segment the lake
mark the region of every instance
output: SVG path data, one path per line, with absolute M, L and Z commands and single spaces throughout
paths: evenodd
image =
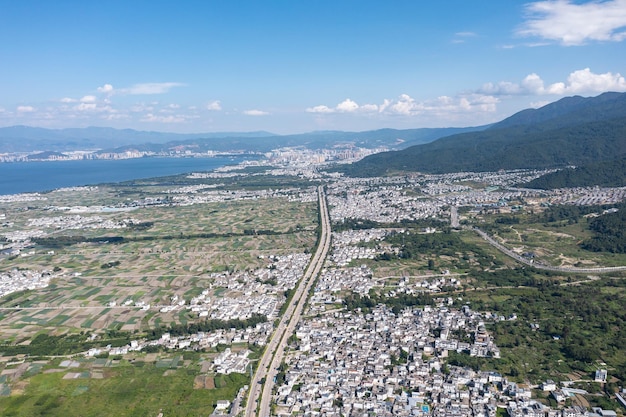
M 211 171 L 222 166 L 237 164 L 245 159 L 228 157 L 196 158 L 185 158 L 151 157 L 119 160 L 85 160 L 0 163 L 0 195 L 15 194 L 29 192 L 42 192 L 64 187 L 102 184 L 195 172 Z

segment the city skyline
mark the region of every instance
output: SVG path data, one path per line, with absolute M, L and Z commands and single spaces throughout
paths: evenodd
M 100 126 L 176 132 L 243 131 L 264 130 L 280 134 L 325 130 L 360 131 L 381 128 L 404 128 L 468 126 L 492 123 L 525 108 L 537 107 L 570 95 L 594 96 L 607 91 L 625 91 L 626 0 L 572 2 L 573 0 L 494 2 L 477 5 L 461 1 L 433 3 L 403 1 L 395 2 L 186 2 L 181 6 L 163 2 L 5 2 L 0 20 L 0 34 L 7 40 L 0 53 L 5 64 L 0 71 L 0 126 L 24 125 L 52 128 Z

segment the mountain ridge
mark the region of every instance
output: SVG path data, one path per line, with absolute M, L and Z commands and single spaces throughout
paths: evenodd
M 171 147 L 197 145 L 206 150 L 222 151 L 241 150 L 256 152 L 264 152 L 281 147 L 294 146 L 301 146 L 318 148 L 328 146 L 338 142 L 350 142 L 358 146 L 371 148 L 382 147 L 397 149 L 421 143 L 426 143 L 441 137 L 456 133 L 481 130 L 489 126 L 404 129 L 400 130 L 387 128 L 360 132 L 323 131 L 286 135 L 278 135 L 267 131 L 245 132 L 217 132 L 184 134 L 100 127 L 53 129 L 24 126 L 0 127 L 0 152 L 66 152 L 80 150 L 100 150 L 104 152 L 118 152 L 130 149 L 137 149 L 158 152 L 166 151 Z
M 381 153 L 369 156 L 351 165 L 336 169 L 352 176 L 378 176 L 400 171 L 414 171 L 432 173 L 441 173 L 465 171 L 490 171 L 502 169 L 520 169 L 527 168 L 540 169 L 584 164 L 604 160 L 611 160 L 626 154 L 626 93 L 607 93 L 591 98 L 565 98 L 533 111 L 524 110 L 482 131 L 465 133 L 445 137 L 426 144 L 413 146 L 403 150 Z

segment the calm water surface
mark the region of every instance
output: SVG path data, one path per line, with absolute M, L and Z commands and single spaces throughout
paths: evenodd
M 0 163 L 0 195 L 13 194 L 28 192 L 40 192 L 65 187 L 101 184 L 195 172 L 209 171 L 222 166 L 236 164 L 244 160 L 240 158 L 220 157 L 222 158 L 142 158 L 119 160 L 89 160 Z

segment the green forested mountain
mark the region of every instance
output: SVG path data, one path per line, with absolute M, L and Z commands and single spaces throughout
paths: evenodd
M 434 173 L 466 171 L 492 171 L 502 169 L 564 167 L 570 165 L 582 165 L 626 156 L 626 93 L 606 93 L 593 98 L 569 97 L 535 110 L 524 110 L 483 131 L 460 134 L 446 137 L 427 144 L 415 146 L 399 151 L 375 154 L 343 169 L 349 176 L 373 176 L 400 171 L 416 171 Z
M 605 120 L 624 116 L 624 107 L 626 103 L 626 97 L 623 93 L 608 92 L 592 98 L 586 98 L 579 96 L 567 97 L 538 109 L 527 109 L 519 112 L 510 117 L 503 120 L 491 127 L 495 129 L 524 125 L 530 128 L 537 125 L 541 128 L 549 127 L 554 128 L 564 127 L 575 124 Z
M 573 187 L 604 186 L 602 187 L 621 187 L 626 186 L 626 156 L 617 160 L 599 162 L 572 168 L 568 168 L 549 174 L 543 176 L 523 185 L 528 188 L 549 189 Z

